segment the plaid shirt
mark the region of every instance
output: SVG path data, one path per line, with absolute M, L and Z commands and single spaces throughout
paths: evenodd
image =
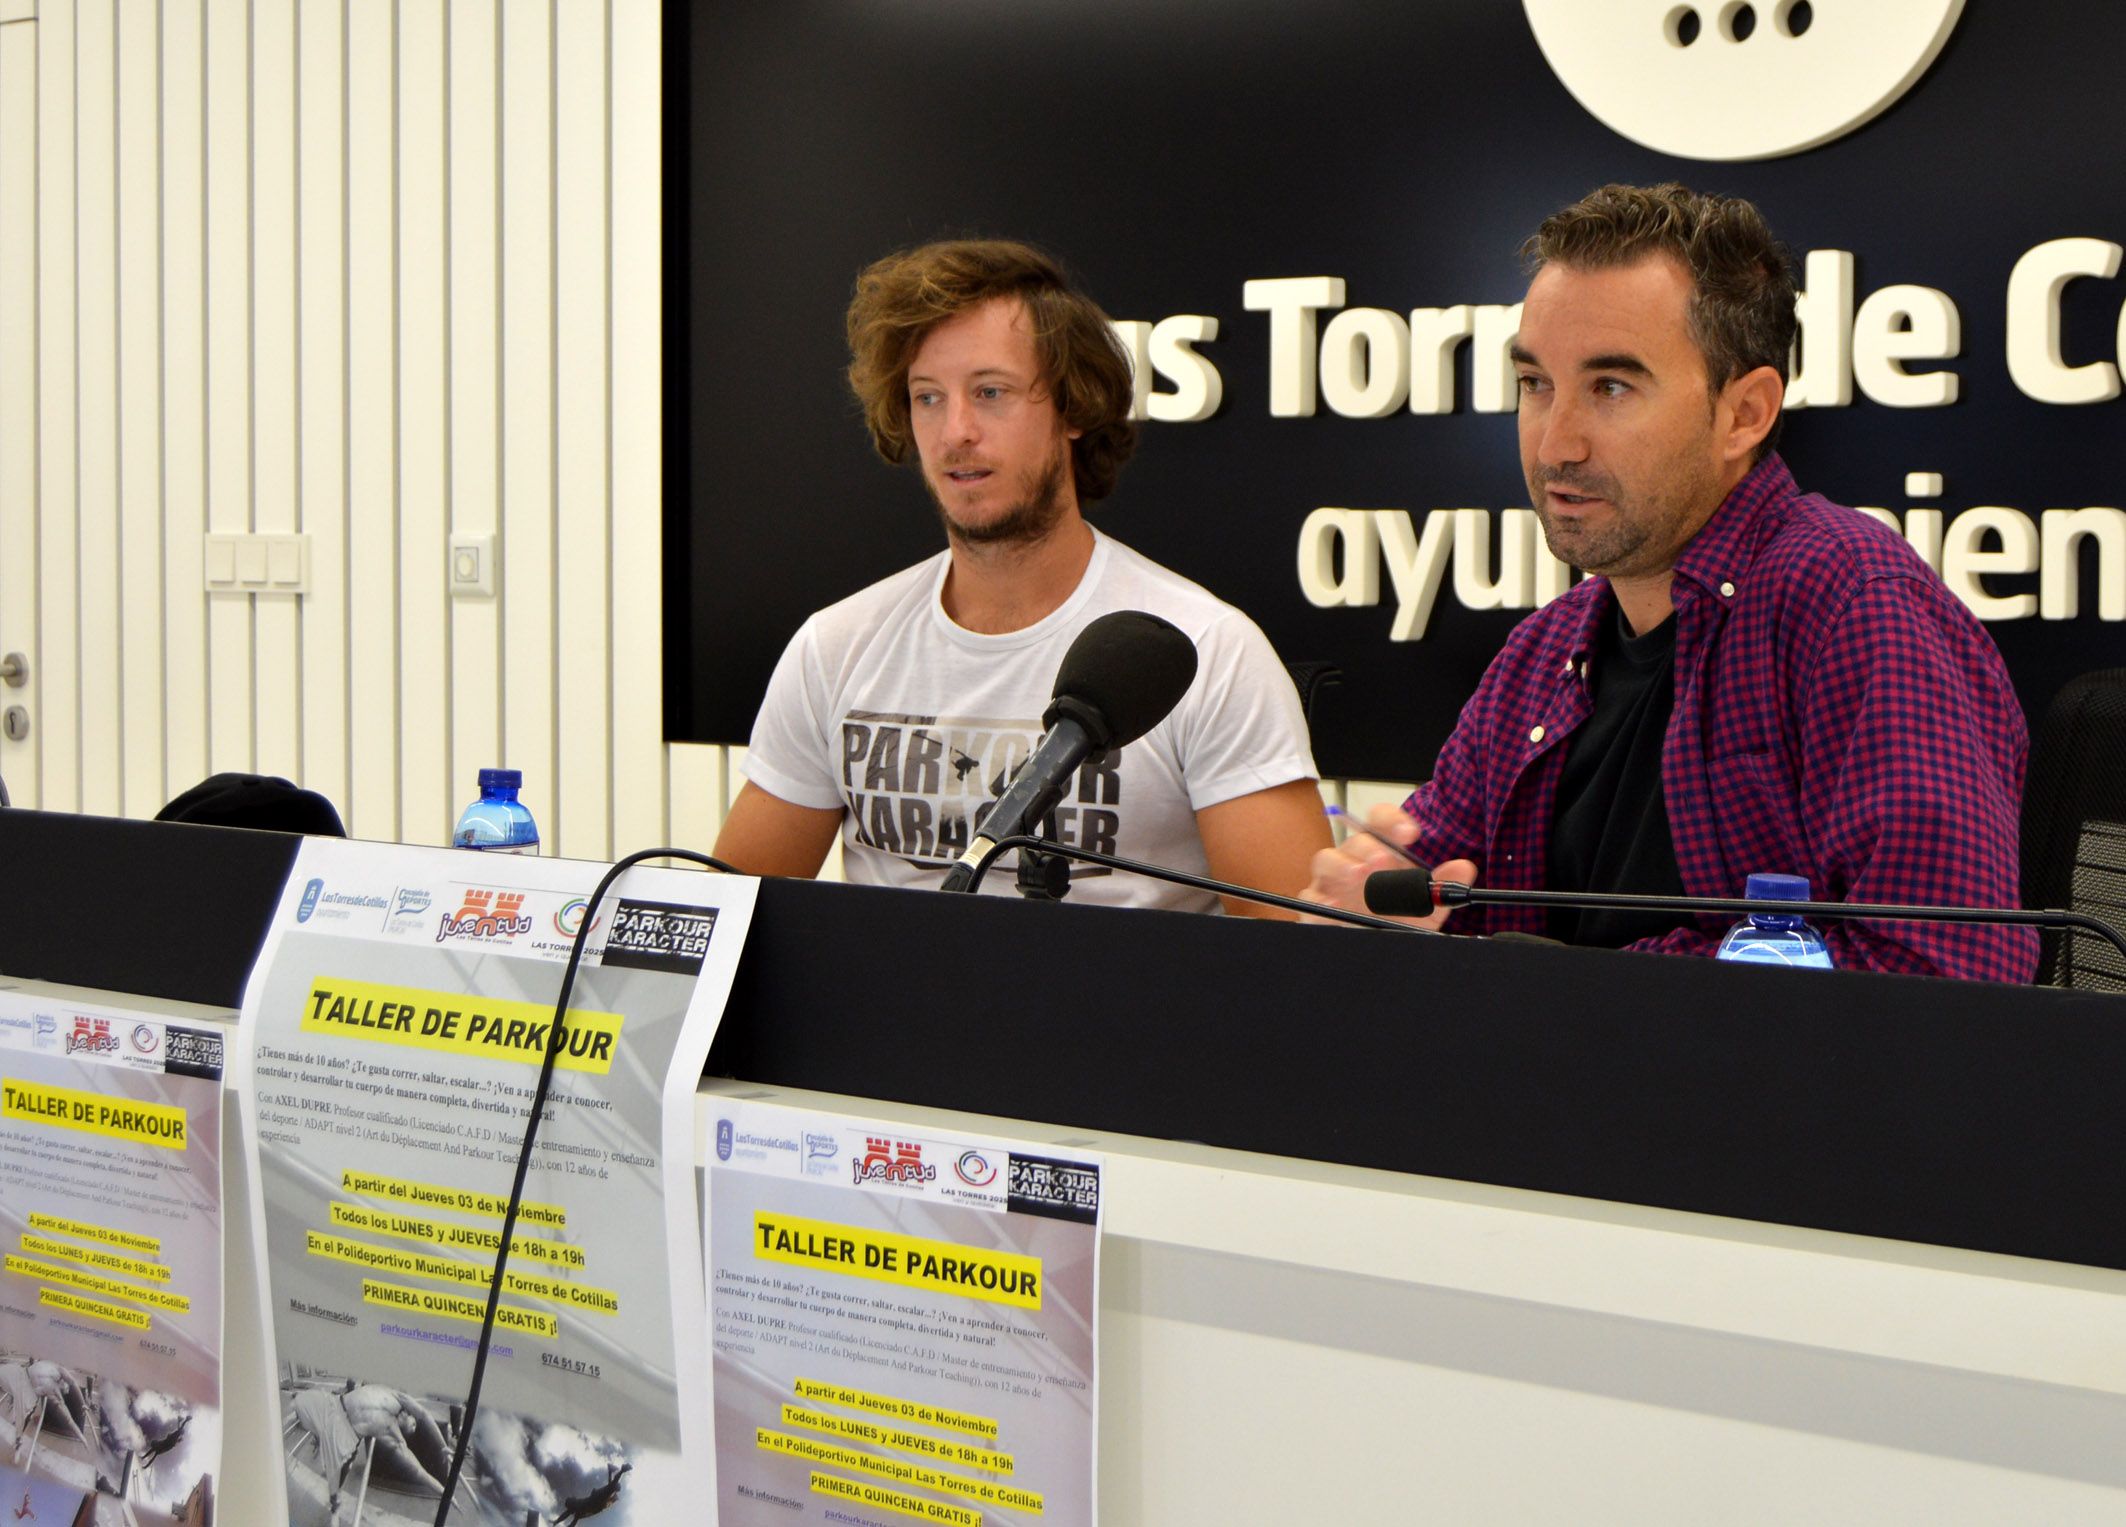
M 2026 723 L 1997 650 L 1983 628 L 1895 532 L 1866 516 L 1798 491 L 1782 460 L 1771 454 L 1744 479 L 1677 559 L 1672 594 L 1675 611 L 1674 705 L 1662 758 L 1662 786 L 1683 887 L 1692 896 L 1741 896 L 1749 872 L 1806 874 L 1817 899 L 1951 905 L 2017 906 L 2019 810 L 2027 751 Z M 1590 577 L 1518 625 L 1492 663 L 1441 752 L 1434 776 L 1405 803 L 1422 828 L 1416 851 L 1433 863 L 1464 857 L 1479 865 L 1481 885 L 1543 889 L 1547 840 L 1568 737 L 1592 712 L 1585 667 L 1615 600 L 1606 577 Z M 1836 966 L 2016 982 L 2031 980 L 2038 952 L 2035 929 L 1827 920 L 1823 930 Z M 1448 926 L 1461 933 L 1544 929 L 1539 908 L 1463 908 Z M 1730 919 L 1710 916 L 1632 948 L 1711 954 Z

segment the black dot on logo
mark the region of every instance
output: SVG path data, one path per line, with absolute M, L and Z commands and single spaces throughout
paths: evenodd
M 1668 39 L 1673 46 L 1688 47 L 1697 40 L 1701 30 L 1701 20 L 1696 10 L 1689 6 L 1677 6 L 1668 13 L 1664 22 L 1664 29 Z
M 1756 14 L 1752 5 L 1746 3 L 1729 8 L 1723 15 L 1723 25 L 1730 39 L 1738 43 L 1745 41 L 1753 34 L 1756 24 Z
M 1785 0 L 1776 15 L 1776 24 L 1782 33 L 1791 38 L 1798 38 L 1807 32 L 1813 20 L 1813 11 L 1809 0 Z

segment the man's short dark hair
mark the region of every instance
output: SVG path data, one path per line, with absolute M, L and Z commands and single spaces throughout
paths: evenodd
M 1551 262 L 1579 271 L 1630 265 L 1652 255 L 1674 257 L 1692 277 L 1693 291 L 1687 315 L 1690 334 L 1705 358 L 1711 392 L 1761 366 L 1771 366 L 1785 382 L 1796 333 L 1794 261 L 1753 205 L 1744 199 L 1699 193 L 1673 182 L 1651 187 L 1609 184 L 1547 218 L 1520 249 L 1530 276 Z M 1774 448 L 1783 423 L 1783 409 L 1758 449 L 1759 459 Z
M 1073 478 L 1081 503 L 1107 497 L 1136 444 L 1137 430 L 1129 416 L 1135 388 L 1131 364 L 1102 309 L 1074 288 L 1056 260 L 1027 244 L 1001 240 L 953 240 L 933 243 L 882 258 L 860 274 L 846 320 L 851 362 L 847 373 L 880 456 L 895 465 L 907 459 L 913 444 L 906 376 L 917 349 L 936 325 L 998 298 L 1020 300 L 1032 330 L 1041 375 L 1066 426 L 1081 433 L 1072 443 Z

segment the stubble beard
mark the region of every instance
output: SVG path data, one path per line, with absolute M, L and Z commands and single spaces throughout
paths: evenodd
M 1069 465 L 1068 451 L 1059 448 L 1039 475 L 1023 478 L 1014 504 L 996 517 L 971 524 L 957 522 L 927 471 L 922 478 L 949 539 L 961 547 L 999 547 L 1034 544 L 1047 538 L 1063 519 L 1067 508 L 1063 489 Z
M 1535 466 L 1528 471 L 1528 486 L 1547 547 L 1553 557 L 1584 573 L 1606 573 L 1639 553 L 1646 539 L 1645 528 L 1635 515 L 1628 512 L 1632 502 L 1624 497 L 1621 485 L 1606 475 L 1567 468 L 1557 469 Z M 1582 526 L 1564 527 L 1550 508 L 1547 490 L 1552 487 L 1604 500 L 1612 520 L 1603 530 L 1591 533 Z
M 1583 572 L 1613 577 L 1631 577 L 1666 571 L 1689 538 L 1717 506 L 1717 484 L 1710 474 L 1695 474 L 1681 464 L 1644 492 L 1631 492 L 1610 475 L 1567 468 L 1532 467 L 1527 482 L 1547 547 L 1554 557 Z M 1609 523 L 1598 530 L 1563 531 L 1549 507 L 1546 489 L 1550 487 L 1603 500 L 1609 512 Z

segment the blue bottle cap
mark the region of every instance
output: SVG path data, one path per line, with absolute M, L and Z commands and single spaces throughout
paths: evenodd
M 516 769 L 496 768 L 483 768 L 478 771 L 478 785 L 483 792 L 493 788 L 521 788 L 522 778 L 521 771 Z
M 1810 884 L 1806 877 L 1780 873 L 1752 873 L 1747 877 L 1745 895 L 1749 899 L 1805 901 L 1810 899 Z

